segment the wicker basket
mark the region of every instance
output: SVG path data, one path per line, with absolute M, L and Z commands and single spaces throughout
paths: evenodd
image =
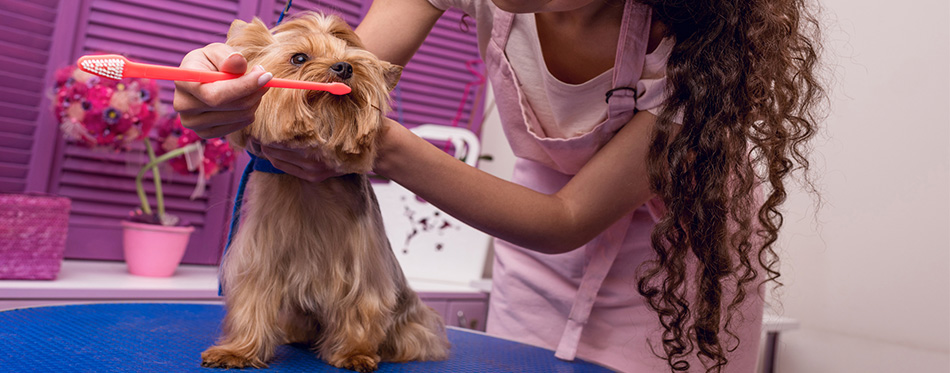
M 23 194 L 0 194 L 0 279 L 54 280 L 60 270 L 68 227 L 68 220 L 71 202 L 68 198 L 41 195 Z

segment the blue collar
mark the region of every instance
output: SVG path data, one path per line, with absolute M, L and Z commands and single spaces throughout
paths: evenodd
M 284 174 L 286 173 L 274 167 L 272 163 L 266 159 L 258 157 L 251 153 L 247 152 L 251 159 L 249 163 L 253 165 L 253 170 L 267 173 L 280 174 Z

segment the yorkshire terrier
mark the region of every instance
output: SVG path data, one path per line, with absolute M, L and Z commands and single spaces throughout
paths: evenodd
M 233 145 L 246 148 L 250 137 L 262 144 L 276 143 L 306 150 L 310 156 L 331 165 L 345 175 L 314 184 L 287 174 L 253 172 L 248 180 L 243 219 L 222 264 L 222 280 L 227 312 L 220 341 L 202 354 L 203 366 L 224 368 L 265 367 L 280 343 L 306 343 L 332 366 L 364 372 L 374 371 L 380 361 L 402 362 L 447 359 L 449 349 L 443 319 L 410 289 L 385 233 L 378 203 L 366 173 L 372 169 L 383 118 L 390 108 L 389 91 L 394 88 L 403 68 L 380 60 L 363 48 L 360 39 L 341 18 L 307 12 L 269 30 L 258 18 L 249 23 L 236 19 L 229 28 L 227 44 L 241 51 L 251 66 L 261 65 L 275 77 L 320 82 L 342 82 L 353 88 L 351 94 L 336 96 L 325 92 L 290 89 L 270 89 L 262 98 L 253 124 L 228 136 Z

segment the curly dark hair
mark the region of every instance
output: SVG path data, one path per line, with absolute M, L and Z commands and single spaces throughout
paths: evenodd
M 778 257 L 773 247 L 784 219 L 779 208 L 786 198 L 785 178 L 801 169 L 808 185 L 808 140 L 816 134 L 819 105 L 826 97 L 819 76 L 820 34 L 815 12 L 802 0 L 643 0 L 654 9 L 657 20 L 665 24 L 676 42 L 667 65 L 669 98 L 660 114 L 647 160 L 651 187 L 664 201 L 669 210 L 652 231 L 652 244 L 658 257 L 641 269 L 637 288 L 657 313 L 664 328 L 661 357 L 666 359 L 672 371 L 690 371 L 688 357 L 695 353 L 708 372 L 718 372 L 728 363 L 727 352 L 734 350 L 740 341 L 731 326 L 741 304 L 769 280 L 779 285 Z M 673 119 L 682 114 L 681 131 L 676 134 Z M 755 196 L 762 185 L 764 200 Z

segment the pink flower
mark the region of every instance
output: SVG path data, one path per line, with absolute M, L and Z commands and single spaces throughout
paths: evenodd
M 107 129 L 108 124 L 105 121 L 103 111 L 94 109 L 92 110 L 86 110 L 83 117 L 80 121 L 92 136 L 97 136 Z
M 160 122 L 157 126 L 155 131 L 157 136 L 153 139 L 159 144 L 157 152 L 163 154 L 176 148 L 180 148 L 200 141 L 204 149 L 201 162 L 206 178 L 231 169 L 236 159 L 236 154 L 225 139 L 219 138 L 205 140 L 200 138 L 194 131 L 184 128 L 181 124 L 180 117 L 176 115 Z M 187 162 L 184 156 L 179 156 L 168 162 L 173 170 L 181 174 L 194 174 L 198 171 L 188 171 Z
M 148 134 L 157 119 L 158 87 L 154 80 L 131 78 L 118 81 L 101 78 L 82 71 L 72 66 L 58 70 L 55 75 L 56 87 L 53 111 L 57 118 L 63 129 L 69 132 L 63 134 L 71 142 L 88 146 L 101 146 L 119 149 L 128 147 L 131 141 L 142 139 Z
M 206 172 L 210 174 L 214 174 L 222 170 L 230 170 L 236 158 L 236 156 L 233 150 L 229 145 L 228 142 L 220 138 L 206 140 L 205 148 L 205 161 L 212 165 L 206 165 Z
M 126 134 L 133 128 L 133 123 L 131 117 L 128 113 L 123 113 L 118 119 L 115 123 L 110 126 L 112 131 L 119 134 Z
M 191 131 L 183 128 L 177 115 L 164 120 L 159 115 L 159 89 L 156 82 L 148 79 L 129 78 L 120 80 L 105 79 L 85 72 L 72 66 L 58 70 L 54 75 L 56 89 L 51 96 L 52 108 L 62 135 L 70 143 L 84 146 L 111 149 L 115 151 L 129 150 L 131 142 L 139 140 L 158 142 L 157 153 L 163 154 L 194 142 L 203 142 L 205 150 L 198 157 L 192 156 L 197 161 L 208 178 L 219 172 L 230 168 L 234 161 L 234 153 L 223 139 L 214 139 L 208 144 Z M 180 173 L 189 174 L 196 171 L 189 171 L 184 157 L 179 156 L 169 162 L 171 167 Z M 150 214 L 142 217 L 150 222 L 168 224 L 168 220 Z M 140 195 L 145 195 L 142 183 L 136 183 L 136 189 Z M 141 202 L 144 210 L 149 210 L 149 202 L 143 197 Z M 196 192 L 205 190 L 203 180 L 196 185 Z M 154 128 L 159 138 L 151 137 Z
M 68 81 L 70 81 L 72 77 L 73 73 L 76 68 L 75 66 L 69 66 L 64 68 L 57 70 L 54 76 L 55 78 L 57 88 L 58 87 L 66 85 Z
M 101 85 L 96 85 L 89 88 L 88 92 L 86 95 L 86 99 L 94 110 L 98 110 L 105 111 L 110 105 L 111 98 L 115 90 L 111 88 Z

